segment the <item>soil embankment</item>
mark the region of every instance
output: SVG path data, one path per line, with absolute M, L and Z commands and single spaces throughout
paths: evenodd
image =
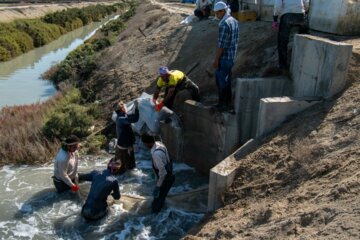
M 360 161 L 360 126 L 360 111 L 359 107 L 360 97 L 360 37 L 345 41 L 354 45 L 351 63 L 347 80 L 349 84 L 348 88 L 336 98 L 329 100 L 315 106 L 286 124 L 277 132 L 265 139 L 261 147 L 241 161 L 241 165 L 234 183 L 225 195 L 224 201 L 225 207 L 208 216 L 201 225 L 193 229 L 185 239 L 360 239 L 360 233 Z
M 65 10 L 71 8 L 81 8 L 97 4 L 108 5 L 114 4 L 114 2 L 103 2 L 91 2 L 65 3 L 43 4 L 20 5 L 18 6 L 4 6 L 0 5 L 0 22 L 10 22 L 17 19 L 30 19 L 39 18 L 49 13 Z

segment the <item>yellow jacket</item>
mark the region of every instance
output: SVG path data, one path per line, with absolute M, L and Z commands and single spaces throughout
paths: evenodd
M 163 77 L 159 77 L 157 81 L 157 86 L 158 88 L 167 87 L 174 87 L 178 85 L 183 79 L 185 76 L 186 75 L 182 72 L 178 70 L 172 70 L 174 71 L 170 71 L 169 81 L 167 82 L 166 82 L 161 78 Z

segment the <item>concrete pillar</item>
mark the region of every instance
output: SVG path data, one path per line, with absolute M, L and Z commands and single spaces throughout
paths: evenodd
M 296 114 L 315 104 L 321 102 L 314 100 L 306 101 L 306 100 L 287 97 L 274 97 L 272 98 L 264 98 L 260 100 L 256 137 L 259 138 L 269 133 L 278 127 L 292 115 Z
M 342 35 L 350 35 L 355 36 L 360 34 L 360 1 L 348 0 L 311 0 L 311 3 L 309 15 L 309 20 L 310 28 L 319 31 Z
M 291 65 L 290 69 L 293 81 L 294 91 L 293 97 L 322 97 L 326 98 L 331 97 L 343 90 L 346 84 L 346 76 L 352 52 L 352 45 L 337 42 L 309 35 L 296 35 L 293 48 Z
M 281 96 L 290 95 L 291 85 L 290 80 L 286 77 L 275 77 L 273 78 L 266 78 L 244 79 L 237 79 L 237 82 L 235 92 L 235 99 L 234 104 L 240 126 L 238 130 L 239 140 L 240 143 L 244 143 L 248 140 L 256 136 L 257 118 L 260 101 L 261 98 Z
M 259 144 L 256 140 L 251 139 L 245 144 L 217 165 L 210 170 L 209 184 L 208 203 L 208 211 L 214 211 L 222 206 L 223 200 L 223 194 L 226 190 L 233 182 L 236 175 L 236 171 L 241 163 L 241 158 L 245 157 L 249 153 L 255 149 Z

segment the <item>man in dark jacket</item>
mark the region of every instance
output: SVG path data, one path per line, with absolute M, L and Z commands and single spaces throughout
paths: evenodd
M 93 171 L 87 174 L 79 174 L 79 181 L 90 181 L 92 182 L 89 194 L 85 203 L 82 209 L 81 213 L 84 218 L 88 220 L 97 220 L 105 216 L 108 210 L 107 197 L 111 194 L 115 200 L 119 200 L 121 196 L 120 194 L 118 180 L 113 176 L 119 174 L 121 167 L 121 161 L 115 161 L 115 159 L 111 159 L 106 170 L 100 171 Z
M 135 158 L 134 154 L 133 145 L 135 141 L 135 137 L 131 127 L 131 123 L 137 122 L 139 118 L 139 114 L 138 105 L 137 101 L 134 102 L 135 108 L 135 114 L 127 114 L 126 106 L 121 100 L 118 104 L 118 109 L 116 112 L 117 116 L 116 117 L 116 124 L 117 144 L 115 152 L 115 159 L 120 159 L 122 162 L 122 166 L 121 173 L 125 172 L 127 169 L 131 169 L 135 168 Z

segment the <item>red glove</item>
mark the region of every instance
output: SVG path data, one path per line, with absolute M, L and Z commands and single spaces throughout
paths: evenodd
M 278 23 L 277 22 L 273 22 L 272 25 L 273 30 L 276 32 L 278 31 Z
M 157 112 L 161 110 L 164 105 L 164 104 L 165 103 L 161 102 L 155 106 L 155 111 Z
M 71 188 L 71 189 L 73 192 L 77 192 L 79 189 L 78 185 L 73 185 Z

